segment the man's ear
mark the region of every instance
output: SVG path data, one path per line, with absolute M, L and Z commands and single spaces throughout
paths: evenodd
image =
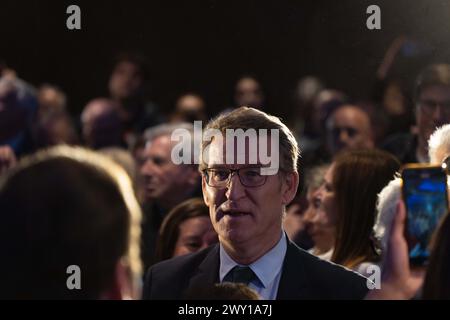
M 134 298 L 139 298 L 135 297 L 133 285 L 131 277 L 131 272 L 129 268 L 120 260 L 116 265 L 114 276 L 112 283 L 110 288 L 105 291 L 102 295 L 102 299 L 113 300 L 130 300 Z
M 299 183 L 299 174 L 296 172 L 290 172 L 283 175 L 284 183 L 284 185 L 282 189 L 283 194 L 282 195 L 283 204 L 288 205 L 294 198 L 297 192 L 298 187 Z

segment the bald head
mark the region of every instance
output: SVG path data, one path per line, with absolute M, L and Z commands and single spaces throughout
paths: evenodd
M 344 105 L 335 110 L 331 116 L 327 124 L 327 142 L 329 150 L 333 155 L 342 150 L 346 150 L 368 148 L 374 147 L 374 143 L 372 130 L 369 115 L 362 109 L 356 106 L 350 105 Z
M 172 116 L 171 123 L 192 122 L 197 120 L 206 121 L 207 119 L 206 111 L 206 107 L 204 99 L 200 96 L 196 94 L 192 93 L 181 95 L 176 102 L 175 111 Z
M 203 99 L 199 96 L 195 94 L 186 94 L 179 97 L 176 104 L 176 110 L 182 112 L 200 112 L 204 111 L 205 107 L 205 104 Z
M 110 146 L 121 145 L 122 133 L 122 127 L 118 112 L 118 108 L 115 102 L 112 100 L 104 98 L 98 98 L 89 102 L 84 109 L 81 116 L 83 136 L 87 145 L 92 148 L 96 149 Z
M 236 84 L 235 91 L 235 102 L 237 106 L 250 106 L 256 108 L 261 108 L 264 103 L 264 95 L 262 90 L 261 85 L 256 79 L 250 76 L 244 76 L 239 79 Z

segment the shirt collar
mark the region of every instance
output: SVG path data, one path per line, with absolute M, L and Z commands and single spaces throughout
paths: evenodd
M 249 266 L 261 282 L 264 288 L 267 288 L 281 270 L 287 249 L 286 234 L 282 230 L 280 239 L 276 245 L 259 259 L 251 264 Z M 224 278 L 234 267 L 239 265 L 230 257 L 221 244 L 220 245 L 220 266 L 219 273 L 220 281 L 222 282 Z

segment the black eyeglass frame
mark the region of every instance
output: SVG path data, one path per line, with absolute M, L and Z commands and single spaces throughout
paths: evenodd
M 221 189 L 226 188 L 229 184 L 234 173 L 238 175 L 240 183 L 245 187 L 248 188 L 255 188 L 260 187 L 266 183 L 269 175 L 261 175 L 261 177 L 265 177 L 264 178 L 260 184 L 254 185 L 248 185 L 244 183 L 240 174 L 241 169 L 242 170 L 257 169 L 262 169 L 262 167 L 245 167 L 237 169 L 221 168 L 207 168 L 202 170 L 202 172 L 205 177 L 206 182 L 209 186 L 214 188 Z M 210 184 L 209 177 L 209 172 L 214 171 L 220 171 L 218 170 L 228 171 L 228 177 L 225 183 L 225 181 L 224 180 L 223 186 L 213 185 Z M 282 171 L 283 170 L 279 169 L 278 172 Z

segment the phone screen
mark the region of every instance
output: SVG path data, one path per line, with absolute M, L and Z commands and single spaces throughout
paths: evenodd
M 429 249 L 429 243 L 433 232 L 439 223 L 441 217 L 448 211 L 447 192 L 447 174 L 439 167 L 431 168 L 410 168 L 404 169 L 402 174 L 403 184 L 403 194 L 407 210 L 407 219 L 405 233 L 408 244 L 410 262 L 415 265 L 424 265 L 428 260 L 430 254 Z

